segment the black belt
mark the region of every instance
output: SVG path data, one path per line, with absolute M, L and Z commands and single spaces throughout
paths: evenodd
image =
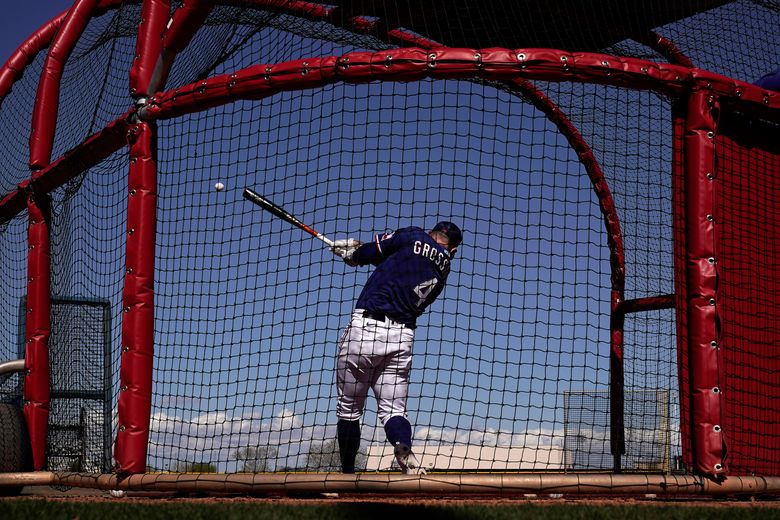
M 388 318 L 392 321 L 412 330 L 416 328 L 416 323 L 408 324 L 399 322 L 391 317 L 389 317 L 385 314 L 366 310 L 362 312 L 362 317 L 372 319 L 378 321 L 385 322 Z

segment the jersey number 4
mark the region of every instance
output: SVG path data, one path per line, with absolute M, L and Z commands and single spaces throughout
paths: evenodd
M 420 298 L 415 306 L 420 307 L 427 299 L 436 286 L 438 280 L 437 278 L 433 278 L 417 285 L 414 289 L 415 294 Z

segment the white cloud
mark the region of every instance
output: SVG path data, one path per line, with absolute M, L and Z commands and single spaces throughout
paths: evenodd
M 157 412 L 152 415 L 150 423 L 150 464 L 159 469 L 173 469 L 181 462 L 211 462 L 217 464 L 219 471 L 238 471 L 235 450 L 242 447 L 261 446 L 271 446 L 278 449 L 278 457 L 271 469 L 303 467 L 311 444 L 335 439 L 335 425 L 305 425 L 304 416 L 285 406 L 276 412 L 274 416 L 265 419 L 256 411 L 234 415 L 224 412 L 208 412 L 189 418 Z M 440 428 L 423 426 L 415 428 L 415 443 L 427 442 L 495 447 L 523 447 L 539 449 L 545 447 L 562 445 L 563 434 L 561 430 L 539 429 L 519 433 L 494 428 L 478 429 Z M 381 425 L 363 424 L 362 431 L 364 445 L 386 443 L 385 433 Z
M 415 441 L 420 442 L 426 441 L 447 444 L 458 444 L 497 447 L 531 447 L 535 448 L 560 444 L 562 440 L 562 431 L 549 429 L 538 429 L 519 433 L 491 428 L 483 430 L 464 430 L 449 428 L 440 428 L 423 427 L 415 429 Z
M 291 410 L 285 408 L 273 419 L 272 428 L 275 430 L 281 431 L 286 430 L 290 430 L 294 428 L 299 428 L 302 424 L 302 420 Z

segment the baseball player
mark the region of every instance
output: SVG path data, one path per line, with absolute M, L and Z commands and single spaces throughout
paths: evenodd
M 424 473 L 412 451 L 412 427 L 407 418 L 407 396 L 413 337 L 417 319 L 444 289 L 453 258 L 462 239 L 462 231 L 452 222 L 440 222 L 427 232 L 417 227 L 407 227 L 394 232 L 376 236 L 372 242 L 362 244 L 354 239 L 336 240 L 331 250 L 351 266 L 376 265 L 376 269 L 369 278 L 358 300 L 350 321 L 339 341 L 337 365 L 337 433 L 343 473 L 354 473 L 356 457 L 360 442 L 360 421 L 369 389 L 373 390 L 378 403 L 378 413 L 402 473 Z

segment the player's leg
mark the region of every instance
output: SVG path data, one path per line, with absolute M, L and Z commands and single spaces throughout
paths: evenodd
M 346 474 L 350 474 L 355 473 L 355 463 L 360 444 L 361 429 L 359 420 L 353 420 L 339 419 L 337 425 L 337 434 L 342 472 Z
M 394 446 L 401 444 L 411 447 L 412 443 L 412 428 L 410 423 L 406 417 L 401 415 L 396 415 L 391 417 L 384 422 L 384 428 L 389 443 Z
M 394 453 L 402 472 L 409 473 L 419 468 L 419 464 L 412 451 L 412 427 L 406 416 L 408 391 L 409 374 L 411 369 L 411 348 L 413 333 L 410 329 L 401 329 L 393 339 L 398 342 L 400 348 L 394 353 L 387 357 L 372 386 L 378 401 L 378 415 L 384 426 L 388 441 L 394 448 Z
M 369 386 L 368 382 L 361 381 L 359 371 L 355 369 L 354 359 L 356 356 L 347 353 L 339 355 L 337 363 L 337 415 L 338 419 L 337 434 L 343 473 L 355 473 L 355 461 L 360 445 L 360 419 L 362 415 Z
M 370 345 L 366 344 L 366 335 L 361 323 L 353 319 L 343 334 L 339 342 L 339 349 L 336 367 L 337 391 L 337 433 L 342 469 L 343 473 L 354 473 L 356 457 L 360 446 L 360 419 L 363 413 L 367 396 L 373 377 L 373 368 L 371 364 L 371 357 L 365 354 L 370 351 Z

